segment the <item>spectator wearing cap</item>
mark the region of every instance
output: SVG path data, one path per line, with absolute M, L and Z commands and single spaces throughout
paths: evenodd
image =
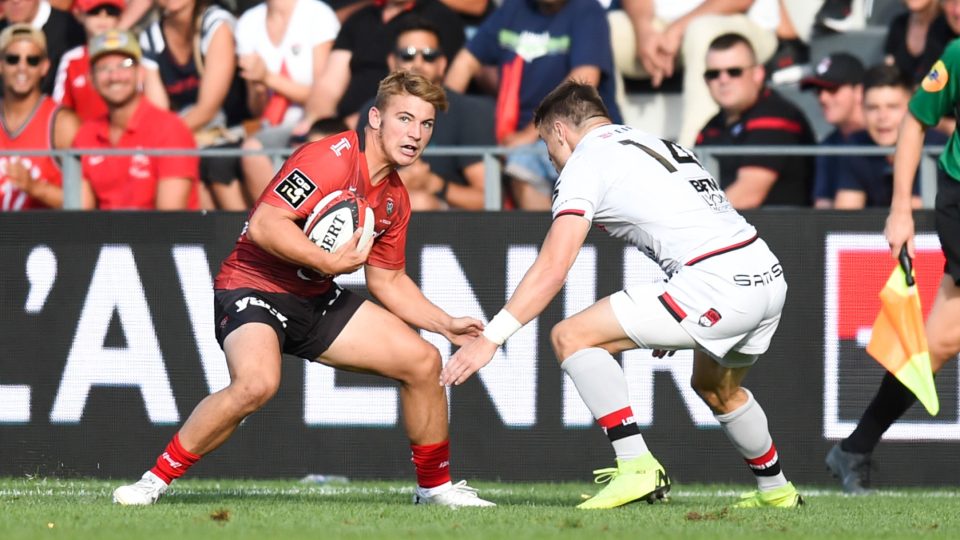
M 805 116 L 795 105 L 764 85 L 765 73 L 763 66 L 758 64 L 750 42 L 738 34 L 724 34 L 711 43 L 706 56 L 706 68 L 703 74 L 714 100 L 720 106 L 720 112 L 707 123 L 698 136 L 697 146 L 717 146 L 807 145 L 815 142 L 812 130 Z M 730 203 L 737 209 L 748 209 L 763 206 L 810 206 L 810 201 L 814 162 L 813 157 L 751 154 L 719 157 L 720 183 Z
M 801 89 L 815 91 L 824 119 L 835 128 L 819 144 L 823 146 L 840 146 L 849 144 L 853 134 L 864 129 L 863 108 L 863 79 L 865 68 L 858 58 L 846 53 L 837 53 L 822 59 L 816 66 L 813 73 L 801 80 Z M 814 208 L 827 209 L 833 206 L 841 160 L 846 158 L 836 155 L 818 155 L 816 159 L 816 168 L 813 190 Z
M 41 92 L 40 82 L 49 69 L 50 63 L 46 56 L 46 39 L 41 31 L 27 24 L 12 24 L 0 32 L 0 48 L 3 58 L 0 74 L 3 83 L 2 102 L 0 106 L 0 150 L 48 150 L 69 148 L 78 127 L 78 120 L 72 112 L 61 108 L 50 98 Z M 50 156 L 0 156 L 0 211 L 14 211 L 38 208 L 62 208 L 62 175 L 58 163 Z
M 869 69 L 863 76 L 863 110 L 865 129 L 852 135 L 850 144 L 861 146 L 872 146 L 893 148 L 896 144 L 900 126 L 907 112 L 912 92 L 912 83 L 908 76 L 902 73 L 894 66 L 880 65 Z M 886 156 L 849 156 L 840 161 L 837 189 L 834 207 L 838 209 L 861 209 L 865 207 L 877 207 L 890 208 L 893 192 L 893 152 Z M 927 130 L 925 144 L 941 145 L 946 142 L 946 136 L 935 130 Z M 913 184 L 913 208 L 920 208 L 919 181 Z
M 135 36 L 128 32 L 114 29 L 94 37 L 90 42 L 89 51 L 94 87 L 103 99 L 108 109 L 107 115 L 83 124 L 73 145 L 80 149 L 192 149 L 196 147 L 192 132 L 175 113 L 157 107 L 144 98 L 139 89 L 144 77 L 144 70 L 140 63 L 142 52 Z M 198 208 L 198 160 L 196 156 L 175 155 L 161 156 L 139 154 L 127 155 L 87 155 L 82 156 L 83 194 L 83 208 L 138 210 L 181 210 Z
M 91 82 L 90 65 L 86 42 L 66 52 L 61 59 L 56 74 L 52 98 L 61 104 L 75 111 L 81 120 L 86 121 L 107 113 L 107 109 L 102 99 L 93 87 Z M 88 39 L 106 31 L 117 27 L 120 15 L 124 7 L 124 0 L 76 0 L 73 7 L 75 15 L 84 28 Z
M 65 52 L 86 42 L 84 29 L 71 13 L 52 7 L 47 0 L 5 0 L 4 5 L 5 19 L 0 20 L 0 30 L 11 24 L 26 23 L 37 29 L 42 30 L 46 39 L 46 54 L 53 69 L 48 70 L 42 82 L 41 87 L 42 92 L 48 95 L 53 95 L 55 70 Z

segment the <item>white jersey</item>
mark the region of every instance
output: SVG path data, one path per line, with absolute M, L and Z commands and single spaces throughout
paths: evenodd
M 316 46 L 325 42 L 333 42 L 339 32 L 340 24 L 334 11 L 325 3 L 318 0 L 297 0 L 284 34 L 279 44 L 272 42 L 267 32 L 267 6 L 265 2 L 252 7 L 242 14 L 237 24 L 236 35 L 236 50 L 238 56 L 253 53 L 260 54 L 269 72 L 280 73 L 285 69 L 288 77 L 301 85 L 312 85 L 314 77 L 314 62 L 313 51 Z M 293 124 L 303 117 L 303 107 L 292 103 L 285 114 L 282 124 Z
M 599 226 L 611 235 L 635 246 L 660 265 L 667 275 L 672 275 L 683 265 L 693 263 L 756 240 L 756 230 L 730 205 L 718 182 L 701 166 L 692 153 L 678 145 L 624 125 L 600 126 L 591 131 L 580 141 L 557 180 L 553 204 L 553 218 L 570 214 L 579 215 Z

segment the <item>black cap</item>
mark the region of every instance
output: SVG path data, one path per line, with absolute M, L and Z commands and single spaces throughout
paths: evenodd
M 865 72 L 864 64 L 855 56 L 845 53 L 835 53 L 824 58 L 815 66 L 813 73 L 805 77 L 800 81 L 801 89 L 820 88 L 833 89 L 843 85 L 854 85 L 862 83 Z

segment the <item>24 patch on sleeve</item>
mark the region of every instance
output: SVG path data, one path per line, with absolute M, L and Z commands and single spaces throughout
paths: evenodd
M 275 186 L 274 191 L 294 209 L 298 209 L 303 203 L 317 188 L 317 187 L 310 178 L 298 169 L 294 169 L 280 182 Z

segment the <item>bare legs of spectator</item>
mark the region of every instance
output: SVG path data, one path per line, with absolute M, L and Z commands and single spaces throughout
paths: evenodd
M 274 167 L 270 156 L 263 154 L 252 154 L 241 157 L 241 163 L 247 192 L 251 200 L 256 200 L 270 182 L 274 174 Z M 262 150 L 264 145 L 255 137 L 248 137 L 244 142 L 242 148 L 245 150 Z
M 210 184 L 210 191 L 218 209 L 226 211 L 246 211 L 249 207 L 240 179 L 236 179 L 229 184 L 215 183 Z

